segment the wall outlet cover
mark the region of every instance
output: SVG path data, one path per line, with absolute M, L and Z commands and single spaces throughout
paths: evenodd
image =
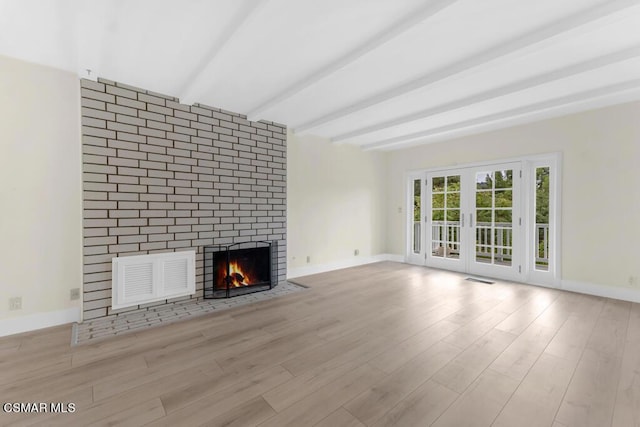
M 9 299 L 9 310 L 13 311 L 14 310 L 21 310 L 22 308 L 22 297 L 14 297 Z
M 80 289 L 78 288 L 74 288 L 70 290 L 70 300 L 78 300 L 80 297 Z

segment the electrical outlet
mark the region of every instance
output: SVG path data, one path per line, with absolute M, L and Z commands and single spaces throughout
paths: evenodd
M 22 308 L 22 297 L 14 297 L 9 299 L 9 310 L 13 311 L 14 310 L 21 310 Z
M 359 249 L 355 249 L 354 252 L 354 256 L 358 256 L 359 254 Z
M 636 276 L 631 276 L 633 275 L 629 276 L 628 282 L 629 286 L 634 287 L 636 287 L 640 285 L 640 281 L 638 277 Z
M 309 263 L 310 263 L 311 259 L 311 257 L 309 256 L 306 257 L 306 262 Z
M 70 290 L 70 300 L 78 300 L 80 297 L 80 289 L 78 288 L 74 288 Z

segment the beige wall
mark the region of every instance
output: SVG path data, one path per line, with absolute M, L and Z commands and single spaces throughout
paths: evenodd
M 364 152 L 353 146 L 332 144 L 328 140 L 309 136 L 299 136 L 289 133 L 287 144 L 287 214 L 288 268 L 327 264 L 354 258 L 354 250 L 359 249 L 361 259 L 385 252 L 385 229 L 386 157 L 385 153 Z M 307 264 L 306 256 L 312 261 Z
M 55 312 L 79 306 L 79 301 L 70 302 L 69 289 L 81 286 L 81 232 L 82 228 L 81 203 L 81 152 L 79 122 L 79 85 L 77 77 L 73 74 L 0 56 L 0 173 L 0 319 Z M 10 297 L 23 297 L 23 309 L 19 311 L 8 311 Z
M 562 200 L 562 279 L 608 285 L 629 286 L 629 277 L 634 277 L 640 287 L 640 278 L 640 103 L 636 102 L 572 115 L 540 122 L 389 153 L 389 203 L 387 211 L 387 251 L 400 254 L 404 253 L 406 235 L 405 230 L 405 213 L 398 213 L 398 207 L 404 207 L 404 172 L 411 170 L 517 157 L 521 155 L 556 152 L 563 153 Z

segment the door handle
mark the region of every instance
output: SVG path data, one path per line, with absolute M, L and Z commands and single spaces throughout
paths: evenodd
M 470 225 L 468 226 L 473 227 L 473 214 L 470 214 Z
M 461 227 L 464 227 L 464 214 L 461 214 Z

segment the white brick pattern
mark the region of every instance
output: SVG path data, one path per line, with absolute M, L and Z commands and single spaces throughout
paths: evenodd
M 124 312 L 143 312 L 158 305 L 140 306 L 115 312 L 111 310 L 111 257 L 190 249 L 196 250 L 196 300 L 202 297 L 203 260 L 202 246 L 264 240 L 278 241 L 278 281 L 286 279 L 286 127 L 267 121 L 250 122 L 242 115 L 201 105 L 182 105 L 174 98 L 99 78 L 98 82 L 81 80 L 82 105 L 84 256 L 84 320 L 116 316 Z M 160 304 L 173 304 L 174 299 Z

